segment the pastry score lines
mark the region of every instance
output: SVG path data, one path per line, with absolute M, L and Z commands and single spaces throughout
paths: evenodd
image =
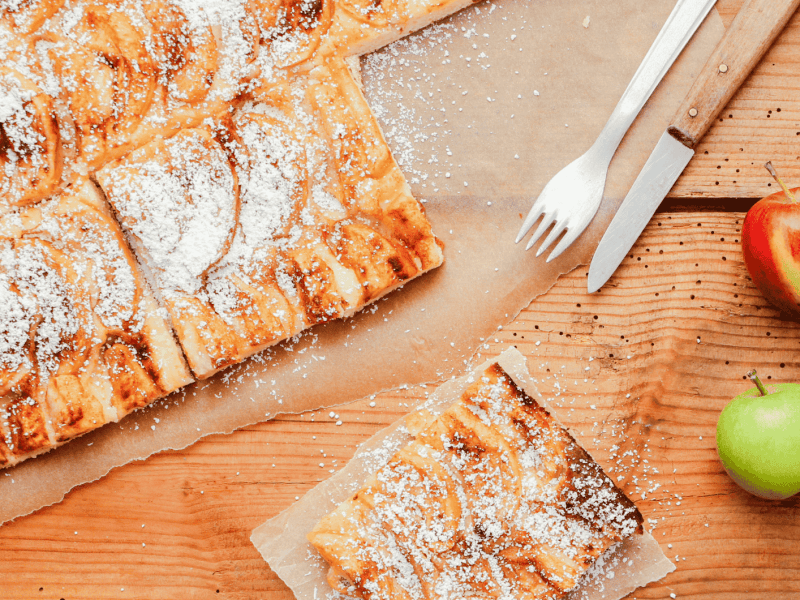
M 571 600 L 616 600 L 676 569 L 650 534 L 641 528 L 642 515 L 562 426 L 554 413 L 542 400 L 528 374 L 524 357 L 512 347 L 493 360 L 474 368 L 470 374 L 445 382 L 415 411 L 364 442 L 346 466 L 321 483 L 288 508 L 255 529 L 250 539 L 271 567 L 291 589 L 298 600 L 391 597 L 411 599 L 482 596 L 505 598 L 567 598 Z M 530 437 L 506 436 L 519 418 L 520 405 L 529 415 Z M 443 433 L 441 426 L 449 422 L 456 437 Z M 458 447 L 443 449 L 453 439 Z M 504 444 L 510 453 L 502 460 Z M 495 403 L 502 397 L 508 404 Z
M 442 3 L 305 0 L 290 2 L 259 0 L 31 0 L 0 3 L 0 294 L 9 310 L 0 313 L 0 467 L 15 464 L 164 396 L 197 378 L 202 379 L 310 326 L 350 314 L 442 261 L 442 248 L 392 156 L 345 62 L 467 5 L 463 0 Z M 108 230 L 92 235 L 77 214 Z

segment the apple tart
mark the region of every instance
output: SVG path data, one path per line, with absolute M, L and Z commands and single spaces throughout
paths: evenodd
M 0 467 L 13 464 L 99 426 L 314 325 L 349 315 L 405 282 L 441 264 L 444 255 L 420 204 L 412 195 L 349 68 L 351 59 L 463 7 L 465 0 L 16 0 L 0 2 L 0 292 L 5 305 L 0 321 Z
M 0 466 L 7 466 L 51 448 L 110 421 L 114 421 L 193 380 L 153 296 L 123 238 L 122 232 L 109 214 L 94 184 L 86 180 L 73 184 L 54 197 L 24 211 L 9 214 L 0 219 L 0 296 L 4 310 L 0 311 Z
M 546 409 L 524 393 L 498 364 L 492 364 L 440 417 L 422 411 L 407 425 L 415 439 L 392 456 L 363 487 L 317 524 L 307 538 L 329 564 L 328 581 L 337 592 L 370 600 L 516 597 L 531 599 L 562 599 L 603 553 L 627 537 L 642 532 L 642 517 L 636 507 Z
M 158 139 L 103 167 L 94 175 L 155 279 L 193 372 L 202 379 L 312 325 L 347 316 L 416 275 L 442 263 L 441 248 L 380 135 L 379 130 L 344 63 L 332 61 L 270 90 L 268 102 L 247 104 L 229 116 L 209 121 L 201 128 L 184 129 L 170 138 Z

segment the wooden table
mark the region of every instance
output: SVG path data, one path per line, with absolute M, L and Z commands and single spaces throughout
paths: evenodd
M 800 19 L 799 13 L 713 127 L 691 163 L 618 272 L 600 294 L 586 294 L 586 267 L 568 274 L 490 342 L 483 356 L 494 356 L 513 343 L 527 356 L 530 367 L 547 373 L 539 388 L 563 409 L 558 414 L 629 493 L 648 519 L 658 520 L 654 534 L 678 569 L 664 580 L 634 593 L 634 597 L 719 600 L 800 598 L 800 499 L 766 502 L 743 493 L 725 476 L 715 454 L 714 436 L 717 414 L 730 398 L 749 386 L 743 375 L 754 366 L 767 381 L 800 381 L 800 325 L 780 319 L 749 281 L 741 256 L 739 239 L 743 215 L 755 200 L 776 189 L 762 165 L 771 159 L 788 183 L 800 184 Z M 283 417 L 224 436 L 213 436 L 181 452 L 167 452 L 115 470 L 103 480 L 74 489 L 62 503 L 0 527 L 0 599 L 252 599 L 291 600 L 292 594 L 268 568 L 249 541 L 250 531 L 347 462 L 360 442 L 406 413 L 431 387 L 378 395 L 374 409 L 367 400 L 339 408 L 340 427 L 324 413 Z M 718 8 L 727 26 L 743 0 L 718 0 Z

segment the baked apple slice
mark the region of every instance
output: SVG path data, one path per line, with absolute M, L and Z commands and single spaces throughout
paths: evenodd
M 206 128 L 183 130 L 169 139 L 157 139 L 123 158 L 108 164 L 96 174 L 96 179 L 118 214 L 123 227 L 131 236 L 138 251 L 156 277 L 161 289 L 192 293 L 199 290 L 208 271 L 221 260 L 230 247 L 237 225 L 239 209 L 239 194 L 236 174 L 222 148 Z
M 62 141 L 52 99 L 36 85 L 17 71 L 8 67 L 0 66 L 0 196 L 4 203 L 13 206 L 24 206 L 46 197 L 54 192 L 61 183 L 63 164 Z

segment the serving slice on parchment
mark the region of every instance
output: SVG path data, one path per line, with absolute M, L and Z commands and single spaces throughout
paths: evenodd
M 513 347 L 461 377 L 442 383 L 420 408 L 364 441 L 348 464 L 289 507 L 254 529 L 251 540 L 271 568 L 300 600 L 340 600 L 344 598 L 425 600 L 463 598 L 510 598 L 572 600 L 617 600 L 676 569 L 644 527 L 641 513 L 574 438 L 559 423 L 556 415 L 542 400 L 526 369 L 524 357 Z
M 476 374 L 476 381 L 437 418 L 426 411 L 414 415 L 408 426 L 415 439 L 397 452 L 353 495 L 322 519 L 307 536 L 309 540 L 330 565 L 327 582 L 342 594 L 368 599 L 429 600 L 468 597 L 546 599 L 562 599 L 609 548 L 642 531 L 642 516 L 635 506 L 548 411 L 521 390 L 497 363 Z

